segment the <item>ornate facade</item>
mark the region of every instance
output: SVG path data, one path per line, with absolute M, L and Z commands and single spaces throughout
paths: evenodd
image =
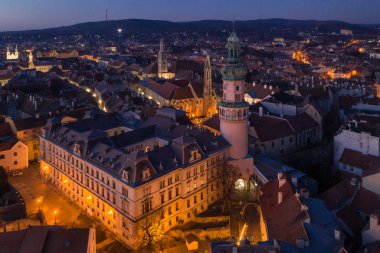
M 19 58 L 19 54 L 17 44 L 14 51 L 15 52 L 11 52 L 10 47 L 7 47 L 6 58 L 8 60 L 18 60 Z
M 135 130 L 121 124 L 111 115 L 70 123 L 62 123 L 58 120 L 53 120 L 44 128 L 40 137 L 41 149 L 41 174 L 61 189 L 73 201 L 90 215 L 96 218 L 101 222 L 120 239 L 132 247 L 137 247 L 142 232 L 139 224 L 153 218 L 161 234 L 173 227 L 193 220 L 196 214 L 205 211 L 209 205 L 222 197 L 221 174 L 224 162 L 229 155 L 229 145 L 221 135 L 216 137 L 209 131 L 187 125 L 177 125 L 178 116 L 174 109 L 165 109 L 164 112 L 147 120 Z M 172 120 L 173 124 L 162 128 L 167 120 Z

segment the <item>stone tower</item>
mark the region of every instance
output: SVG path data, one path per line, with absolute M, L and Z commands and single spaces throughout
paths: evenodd
M 29 57 L 28 55 L 29 63 L 28 61 L 29 69 L 35 68 L 34 67 L 34 61 L 33 50 L 28 50 L 29 52 Z
M 245 78 L 247 71 L 246 67 L 241 64 L 240 57 L 240 45 L 239 40 L 234 29 L 225 45 L 228 52 L 227 63 L 222 69 L 223 81 L 223 96 L 222 101 L 219 105 L 220 131 L 224 138 L 227 139 L 232 146 L 230 155 L 234 159 L 244 159 L 248 154 L 248 103 L 244 102 L 245 82 Z
M 212 105 L 212 99 L 213 95 L 212 88 L 212 72 L 210 59 L 209 55 L 207 55 L 204 66 L 204 88 L 203 92 L 204 102 L 204 115 L 208 115 L 210 113 L 214 113 L 214 111 L 212 112 L 210 112 Z
M 160 45 L 160 49 L 158 53 L 158 75 L 159 77 L 163 77 L 165 72 L 166 74 L 168 71 L 167 54 L 166 50 L 165 52 L 164 40 L 162 39 L 161 38 Z

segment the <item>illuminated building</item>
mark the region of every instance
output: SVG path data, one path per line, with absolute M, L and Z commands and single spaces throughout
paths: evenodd
M 230 155 L 232 159 L 231 164 L 236 167 L 240 168 L 241 175 L 245 180 L 245 188 L 249 189 L 249 179 L 253 173 L 253 158 L 248 155 L 248 120 L 249 104 L 244 100 L 245 88 L 245 76 L 247 72 L 246 67 L 241 64 L 240 57 L 240 42 L 234 30 L 228 39 L 226 46 L 228 53 L 227 60 L 227 64 L 223 67 L 221 72 L 223 76 L 223 96 L 222 101 L 219 105 L 219 110 L 220 130 L 221 134 L 231 145 Z
M 67 49 L 65 50 L 59 50 L 43 51 L 39 51 L 36 53 L 36 57 L 39 58 L 57 58 L 61 59 L 68 58 L 75 58 L 79 56 L 79 52 L 77 50 L 73 49 Z
M 159 78 L 170 79 L 174 77 L 174 73 L 169 72 L 168 70 L 168 66 L 167 51 L 166 53 L 164 42 L 162 38 L 160 42 L 160 47 L 157 58 L 158 62 L 158 76 Z
M 155 222 L 162 234 L 174 226 L 194 220 L 195 215 L 206 210 L 208 206 L 222 197 L 221 171 L 224 162 L 229 155 L 229 145 L 222 136 L 215 137 L 211 132 L 185 124 L 178 124 L 187 118 L 173 109 L 164 108 L 156 116 L 149 118 L 134 129 L 121 123 L 120 117 L 106 115 L 99 118 L 91 118 L 71 123 L 62 123 L 53 119 L 42 131 L 40 138 L 41 148 L 41 174 L 62 190 L 73 201 L 89 214 L 101 222 L 121 240 L 132 247 L 136 247 L 140 233 L 139 224 L 158 215 L 160 221 Z
M 297 50 L 293 53 L 292 58 L 298 61 L 299 62 L 306 64 L 310 64 L 310 63 L 306 54 L 307 53 L 305 53 L 300 50 Z
M 8 60 L 18 60 L 19 58 L 19 54 L 17 44 L 14 52 L 12 52 L 10 51 L 10 47 L 7 47 L 6 58 Z
M 350 36 L 354 35 L 353 34 L 352 30 L 345 29 L 341 29 L 340 32 L 341 35 Z
M 195 80 L 194 81 L 186 80 L 160 80 L 146 79 L 141 82 L 140 94 L 142 94 L 146 97 L 155 101 L 161 106 L 172 106 L 177 109 L 185 111 L 190 118 L 195 118 L 205 116 L 211 116 L 217 112 L 217 98 L 214 90 L 212 86 L 212 72 L 211 63 L 209 57 L 206 57 L 204 65 L 204 77 L 203 82 Z
M 4 168 L 6 172 L 9 172 L 17 170 L 24 169 L 28 167 L 28 147 L 24 144 L 16 139 L 14 136 L 10 137 L 1 138 L 0 143 L 0 167 Z
M 60 62 L 46 61 L 34 61 L 33 50 L 28 50 L 29 53 L 28 58 L 28 63 L 26 64 L 20 64 L 20 68 L 23 70 L 28 69 L 34 69 L 38 71 L 44 72 L 48 72 L 54 67 L 58 67 L 56 68 L 62 69 L 62 65 Z

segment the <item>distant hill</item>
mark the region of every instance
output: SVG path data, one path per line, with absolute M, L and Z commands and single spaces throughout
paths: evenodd
M 207 20 L 183 22 L 175 22 L 159 20 L 129 19 L 121 20 L 103 21 L 82 23 L 69 26 L 58 27 L 38 30 L 19 31 L 11 32 L 2 32 L 8 34 L 24 34 L 45 33 L 56 34 L 79 33 L 114 33 L 118 28 L 122 28 L 125 32 L 169 32 L 192 31 L 214 31 L 227 29 L 231 29 L 232 25 L 231 21 L 217 20 Z M 350 29 L 357 33 L 373 31 L 379 26 L 373 25 L 360 25 L 337 21 L 294 20 L 284 19 L 260 19 L 258 20 L 236 21 L 236 29 L 241 32 L 261 32 L 275 29 L 311 30 L 318 28 L 318 31 L 331 32 L 337 32 L 341 29 Z

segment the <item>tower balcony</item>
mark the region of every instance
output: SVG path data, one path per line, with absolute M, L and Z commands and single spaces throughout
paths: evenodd
M 219 116 L 220 120 L 233 121 L 244 121 L 248 119 L 248 109 L 249 111 L 248 104 L 245 102 L 234 102 L 236 103 L 221 102 L 219 108 Z

